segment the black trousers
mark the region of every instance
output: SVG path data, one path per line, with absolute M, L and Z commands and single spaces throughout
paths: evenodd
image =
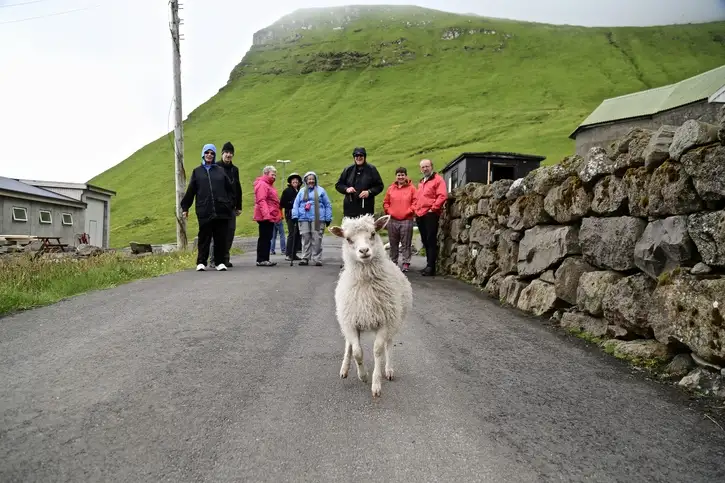
M 209 257 L 210 245 L 213 238 L 214 246 L 213 260 L 215 265 L 224 263 L 224 259 L 226 250 L 226 240 L 227 238 L 229 219 L 213 219 L 200 226 L 198 236 L 198 245 L 197 264 L 202 264 L 206 265 Z
M 274 223 L 270 221 L 258 221 L 259 235 L 257 245 L 257 262 L 269 261 L 270 256 L 270 249 L 274 226 Z
M 223 263 L 228 264 L 230 261 L 230 250 L 232 246 L 234 240 L 236 227 L 236 216 L 233 215 L 228 221 L 225 250 L 224 261 Z
M 286 250 L 285 255 L 291 258 L 298 252 L 302 251 L 302 245 L 301 238 L 297 224 L 292 218 L 286 220 L 287 228 L 287 233 Z
M 421 217 L 417 217 L 417 223 L 423 245 L 426 251 L 427 267 L 435 272 L 438 252 L 437 238 L 439 222 L 439 215 L 434 213 L 427 213 Z

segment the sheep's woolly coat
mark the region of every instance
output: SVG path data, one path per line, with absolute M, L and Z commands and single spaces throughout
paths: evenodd
M 381 239 L 376 230 L 374 219 L 370 214 L 362 217 L 344 220 L 341 227 L 346 239 L 354 240 L 361 232 L 374 239 L 369 239 L 372 257 L 367 263 L 362 263 L 355 255 L 356 247 L 344 239 L 342 251 L 344 267 L 340 274 L 335 291 L 336 315 L 342 329 L 344 323 L 362 332 L 374 330 L 384 327 L 387 333 L 386 338 L 391 339 L 400 331 L 412 307 L 412 288 L 408 279 L 389 258 L 385 250 Z

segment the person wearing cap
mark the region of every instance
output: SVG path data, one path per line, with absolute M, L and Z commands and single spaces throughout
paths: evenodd
M 192 171 L 186 192 L 180 203 L 183 217 L 187 218 L 191 205 L 195 200 L 195 210 L 199 227 L 198 240 L 197 271 L 204 271 L 209 257 L 210 245 L 212 238 L 215 245 L 213 255 L 213 261 L 218 271 L 223 271 L 227 269 L 224 262 L 225 250 L 229 220 L 234 217 L 234 186 L 222 167 L 216 163 L 216 147 L 212 144 L 207 144 L 203 146 L 201 164 Z
M 292 217 L 293 204 L 302 183 L 302 178 L 297 172 L 290 174 L 287 178 L 287 187 L 282 193 L 280 200 L 280 206 L 283 210 L 288 232 L 287 237 L 285 254 L 288 261 L 301 259 L 296 254 L 302 250 L 302 244 L 296 221 Z
M 240 215 L 242 211 L 242 190 L 240 182 L 239 171 L 237 167 L 232 162 L 234 155 L 234 146 L 228 141 L 222 146 L 222 162 L 219 166 L 223 167 L 225 172 L 232 182 L 233 188 L 234 215 L 229 219 L 227 235 L 225 248 L 224 263 L 228 268 L 234 266 L 230 261 L 230 252 L 234 239 L 236 228 L 236 217 Z M 212 240 L 210 251 L 213 251 L 214 241 Z
M 355 147 L 352 154 L 354 162 L 343 170 L 335 186 L 337 191 L 344 195 L 343 206 L 343 217 L 357 217 L 362 215 L 375 213 L 375 196 L 379 195 L 385 188 L 383 181 L 376 167 L 367 162 L 367 154 L 364 147 Z

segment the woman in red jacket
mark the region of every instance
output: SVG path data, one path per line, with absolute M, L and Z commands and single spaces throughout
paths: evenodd
M 407 175 L 406 167 L 398 167 L 396 171 L 396 181 L 388 187 L 384 198 L 383 205 L 384 212 L 390 216 L 387 228 L 390 246 L 390 257 L 394 263 L 398 265 L 399 244 L 402 245 L 402 272 L 408 272 L 411 259 L 414 212 L 417 190 Z
M 257 221 L 259 228 L 259 235 L 257 245 L 257 266 L 275 266 L 276 262 L 270 262 L 270 247 L 275 223 L 282 219 L 282 213 L 280 209 L 278 193 L 274 186 L 276 178 L 276 168 L 272 166 L 266 166 L 263 170 L 263 174 L 256 179 L 254 183 L 255 206 L 254 209 L 254 220 Z

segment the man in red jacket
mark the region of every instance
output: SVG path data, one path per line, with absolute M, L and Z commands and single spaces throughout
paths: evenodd
M 438 248 L 437 239 L 439 219 L 448 195 L 445 180 L 437 173 L 433 171 L 432 161 L 428 159 L 422 159 L 419 165 L 423 177 L 419 182 L 416 199 L 415 210 L 416 219 L 420 234 L 422 243 L 426 251 L 427 267 L 420 272 L 424 276 L 435 276 Z
M 396 181 L 390 185 L 386 192 L 383 203 L 383 207 L 385 214 L 391 215 L 387 228 L 390 246 L 390 256 L 393 262 L 398 265 L 399 245 L 402 245 L 402 271 L 407 272 L 410 266 L 412 243 L 414 208 L 416 197 L 416 189 L 407 175 L 406 167 L 398 167 L 396 171 Z

